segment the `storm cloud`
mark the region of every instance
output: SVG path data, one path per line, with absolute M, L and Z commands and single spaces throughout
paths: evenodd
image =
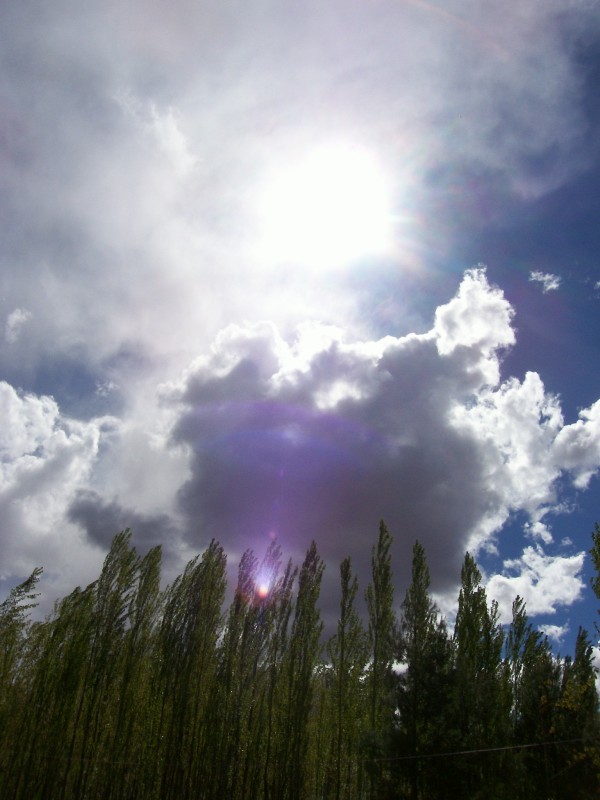
M 247 546 L 260 552 L 273 536 L 298 557 L 313 537 L 330 566 L 329 585 L 336 580 L 335 562 L 350 554 L 365 580 L 379 519 L 384 518 L 395 539 L 394 557 L 399 585 L 406 585 L 413 541 L 421 540 L 430 558 L 435 590 L 442 593 L 455 585 L 465 550 L 491 547 L 510 514 L 518 511 L 527 515 L 526 532 L 539 549 L 553 540 L 545 519 L 559 504 L 558 478 L 572 471 L 571 480 L 580 480 L 581 459 L 568 456 L 598 434 L 588 421 L 565 427 L 557 399 L 547 394 L 538 375 L 500 380 L 501 355 L 514 341 L 513 310 L 500 291 L 488 283 L 484 268 L 468 271 L 454 299 L 437 310 L 433 327 L 426 333 L 366 342 L 347 342 L 341 330 L 316 326 L 305 327 L 289 345 L 271 323 L 229 327 L 217 338 L 209 354 L 193 363 L 178 385 L 165 388 L 163 398 L 177 411 L 172 440 L 189 448 L 191 474 L 177 495 L 190 540 L 197 546 L 216 536 L 237 557 Z M 557 582 L 553 591 L 545 584 L 546 609 L 565 600 Z M 599 469 L 600 457 L 594 449 L 593 470 Z M 581 569 L 581 556 L 573 562 Z M 543 564 L 555 563 L 548 555 Z

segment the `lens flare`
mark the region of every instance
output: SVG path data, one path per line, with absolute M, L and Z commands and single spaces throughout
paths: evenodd
M 257 586 L 256 591 L 257 594 L 260 599 L 266 599 L 269 593 L 269 587 L 266 583 L 262 583 Z

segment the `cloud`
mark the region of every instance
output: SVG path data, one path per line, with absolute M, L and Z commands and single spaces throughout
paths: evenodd
M 540 271 L 531 271 L 529 279 L 530 282 L 538 282 L 542 284 L 543 288 L 543 293 L 546 293 L 550 291 L 554 291 L 559 289 L 561 282 L 561 277 L 551 273 L 544 273 Z
M 178 447 L 169 446 L 166 428 L 171 425 L 172 417 L 162 413 L 160 408 L 154 407 L 146 417 L 140 408 L 133 420 L 117 422 L 103 433 L 101 455 L 94 469 L 93 480 L 80 487 L 71 500 L 66 513 L 69 522 L 75 524 L 85 533 L 87 544 L 106 549 L 117 532 L 130 527 L 134 545 L 142 552 L 160 543 L 163 548 L 163 563 L 171 574 L 182 562 L 196 554 L 198 550 L 190 551 L 182 541 L 181 521 L 174 504 L 177 491 L 188 475 L 188 455 Z
M 425 546 L 438 592 L 455 585 L 465 549 L 491 548 L 512 513 L 525 512 L 527 533 L 549 547 L 553 541 L 547 518 L 560 510 L 559 479 L 571 472 L 577 482 L 600 467 L 596 447 L 600 439 L 591 410 L 579 426 L 565 426 L 557 398 L 547 393 L 537 373 L 499 382 L 499 360 L 504 349 L 514 341 L 513 312 L 501 291 L 489 284 L 484 268 L 467 271 L 455 297 L 437 310 L 433 327 L 427 333 L 349 343 L 338 328 L 303 327 L 289 344 L 271 323 L 229 327 L 217 338 L 209 353 L 193 362 L 178 384 L 163 387 L 163 399 L 177 417 L 172 440 L 190 451 L 190 475 L 179 493 L 180 510 L 187 521 L 187 537 L 197 548 L 215 536 L 236 556 L 249 546 L 260 551 L 272 535 L 277 534 L 286 550 L 299 555 L 313 536 L 330 564 L 349 553 L 366 580 L 369 554 L 380 516 L 386 520 L 394 537 L 398 584 L 407 581 L 411 547 L 417 537 Z M 519 593 L 527 600 L 531 613 L 549 612 L 580 597 L 583 554 L 559 557 L 546 554 L 540 545 L 524 549 L 522 558 L 504 563 L 515 574 L 491 577 L 490 585 L 506 605 Z
M 564 536 L 560 543 L 563 546 L 568 547 L 573 546 L 573 542 L 571 538 L 567 536 L 565 538 Z
M 8 344 L 14 344 L 17 340 L 24 325 L 30 320 L 32 316 L 31 312 L 25 309 L 16 308 L 8 315 L 5 326 L 5 338 Z
M 478 534 L 483 540 L 502 524 L 507 509 L 526 511 L 530 520 L 528 532 L 548 542 L 552 538 L 541 521 L 546 512 L 556 504 L 556 483 L 562 468 L 553 451 L 555 440 L 563 425 L 563 421 L 558 399 L 546 393 L 539 374 L 528 372 L 523 381 L 511 377 L 496 387 L 482 387 L 475 403 L 456 403 L 451 410 L 450 418 L 455 427 L 478 443 L 486 485 L 494 487 L 499 501 L 487 520 L 483 521 Z
M 593 666 L 596 671 L 596 689 L 600 694 L 600 646 L 595 646 L 592 650 L 592 660 Z
M 541 548 L 529 546 L 525 548 L 521 558 L 505 560 L 503 574 L 493 576 L 487 583 L 488 596 L 498 601 L 502 619 L 506 622 L 510 620 L 512 603 L 517 594 L 526 600 L 528 614 L 532 616 L 539 614 L 554 614 L 558 606 L 571 604 L 581 598 L 585 586 L 580 574 L 584 563 L 585 553 L 581 552 L 571 556 L 554 556 L 545 554 Z
M 569 626 L 568 623 L 564 625 L 543 624 L 539 626 L 539 630 L 546 636 L 557 644 L 561 644 L 565 636 L 569 631 Z
M 96 394 L 101 397 L 106 397 L 112 393 L 119 390 L 119 386 L 115 382 L 110 380 L 97 382 L 95 390 Z
M 437 347 L 440 354 L 446 356 L 454 353 L 459 347 L 465 359 L 474 359 L 473 368 L 483 376 L 488 384 L 495 385 L 499 381 L 498 360 L 494 354 L 500 349 L 514 344 L 515 338 L 511 323 L 514 312 L 500 290 L 490 286 L 484 278 L 485 268 L 480 268 L 466 273 L 455 298 L 436 310 L 434 331 L 437 335 Z
M 173 495 L 186 474 L 186 455 L 165 445 L 164 422 L 159 409 L 154 409 L 151 425 L 140 410 L 135 423 L 104 416 L 82 421 L 66 415 L 52 397 L 18 391 L 5 381 L 0 381 L 0 516 L 0 579 L 15 584 L 39 565 L 43 566 L 41 613 L 49 611 L 53 600 L 70 592 L 75 585 L 88 582 L 96 577 L 109 543 L 115 534 L 126 527 L 132 527 L 134 544 L 142 551 L 158 543 L 163 545 L 165 577 L 170 578 L 192 554 L 182 544 L 178 518 L 172 508 Z
M 0 382 L 0 413 L 3 423 L 0 433 L 0 526 L 4 534 L 0 539 L 0 558 L 4 577 L 28 575 L 34 566 L 41 565 L 49 569 L 44 585 L 70 591 L 69 581 L 79 581 L 93 561 L 82 547 L 72 526 L 65 525 L 67 509 L 76 493 L 88 481 L 98 455 L 103 424 L 101 420 L 85 423 L 63 417 L 53 398 L 19 393 L 6 382 Z
M 172 562 L 173 546 L 178 541 L 178 532 L 173 519 L 167 514 L 142 514 L 130 508 L 125 508 L 115 501 L 104 501 L 96 491 L 81 488 L 76 494 L 68 509 L 68 520 L 83 528 L 90 541 L 107 551 L 115 534 L 127 528 L 131 529 L 133 545 L 141 546 L 142 551 L 161 544 L 168 564 Z
M 572 473 L 575 487 L 583 489 L 587 487 L 593 475 L 597 472 L 600 461 L 600 400 L 587 409 L 582 409 L 579 413 L 579 420 L 572 424 L 564 427 L 559 431 L 553 444 L 553 454 L 555 462 Z
M 99 530 L 89 536 L 93 508 L 109 527 L 130 514 L 151 542 L 160 514 L 185 516 L 187 543 L 200 546 L 214 533 L 236 553 L 275 530 L 296 551 L 314 534 L 332 562 L 347 548 L 364 569 L 379 516 L 386 516 L 396 536 L 398 582 L 407 576 L 409 547 L 418 535 L 428 548 L 439 587 L 454 582 L 465 545 L 489 547 L 514 509 L 525 510 L 532 536 L 550 546 L 550 512 L 560 500 L 556 482 L 565 471 L 582 487 L 596 469 L 596 412 L 593 406 L 567 427 L 538 375 L 500 383 L 501 353 L 514 342 L 513 309 L 479 272 L 470 273 L 430 326 L 428 301 L 403 300 L 407 272 L 434 269 L 461 217 L 477 227 L 483 218 L 512 215 L 515 199 L 541 197 L 572 178 L 596 151 L 584 119 L 582 67 L 571 46 L 582 30 L 597 30 L 597 15 L 580 4 L 528 0 L 509 8 L 475 2 L 352 3 L 304 1 L 282 11 L 277 3 L 155 2 L 56 3 L 33 14 L 29 4 L 8 3 L 0 30 L 3 168 L 0 177 L 4 220 L 0 268 L 7 274 L 0 305 L 8 347 L 0 348 L 0 375 L 41 394 L 16 394 L 17 419 L 39 414 L 27 430 L 39 432 L 33 450 L 16 448 L 3 467 L 17 475 L 4 553 L 12 571 L 24 569 L 32 551 L 47 563 L 95 564 L 103 540 Z M 397 252 L 391 265 L 361 265 L 306 275 L 301 263 L 268 269 L 256 254 L 257 189 L 273 166 L 296 164 L 312 147 L 341 141 L 373 149 L 394 183 Z M 166 446 L 164 425 L 153 420 L 155 386 L 164 380 L 173 385 L 162 394 L 178 447 Z M 381 339 L 374 306 L 396 310 L 386 321 L 394 331 L 428 330 L 424 333 Z M 48 477 L 37 507 L 27 487 L 25 464 Z M 119 420 L 108 432 L 93 415 L 118 406 Z M 335 328 L 301 324 L 308 319 L 329 321 Z M 471 187 L 485 186 L 485 203 Z
M 83 422 L 65 416 L 51 397 L 17 393 L 8 383 L 0 384 L 3 420 L 0 510 L 4 530 L 12 531 L 2 542 L 3 563 L 10 574 L 24 574 L 35 563 L 68 564 L 64 574 L 50 578 L 57 592 L 91 571 L 117 530 L 130 526 L 140 550 L 163 542 L 170 570 L 216 537 L 226 547 L 232 566 L 248 546 L 260 553 L 275 535 L 287 553 L 299 561 L 313 537 L 328 564 L 323 595 L 325 615 L 333 618 L 337 604 L 337 569 L 340 559 L 350 554 L 365 586 L 369 576 L 369 557 L 380 517 L 385 519 L 394 537 L 395 578 L 399 588 L 408 582 L 412 544 L 418 538 L 426 548 L 436 593 L 454 594 L 465 550 L 494 549 L 513 515 L 525 515 L 524 533 L 535 540 L 519 557 L 505 561 L 501 574 L 488 576 L 489 594 L 499 600 L 505 613 L 517 593 L 525 598 L 530 614 L 549 613 L 581 597 L 583 553 L 554 555 L 551 518 L 562 511 L 561 492 L 570 483 L 583 488 L 600 467 L 599 402 L 582 411 L 578 421 L 565 425 L 558 398 L 547 392 L 537 373 L 500 380 L 500 363 L 506 349 L 515 341 L 513 308 L 481 267 L 467 271 L 454 297 L 436 310 L 431 328 L 420 334 L 353 341 L 341 327 L 308 322 L 286 339 L 272 322 L 227 326 L 175 381 L 164 383 L 151 403 L 144 394 L 121 421 L 102 417 Z
M 27 5 L 10 4 L 0 36 L 4 168 L 0 177 L 6 223 L 1 263 L 12 274 L 5 301 L 8 311 L 17 307 L 32 310 L 28 350 L 0 355 L 19 376 L 42 365 L 50 348 L 63 354 L 78 346 L 88 364 L 98 366 L 125 345 L 136 346 L 177 369 L 230 320 L 269 318 L 281 326 L 297 324 L 309 313 L 343 324 L 358 317 L 351 280 L 316 275 L 309 288 L 300 276 L 263 274 L 255 253 L 257 188 L 274 163 L 292 164 L 312 146 L 346 139 L 377 151 L 388 174 L 396 176 L 397 217 L 415 221 L 399 231 L 402 258 L 422 266 L 423 254 L 444 250 L 443 221 L 434 225 L 432 207 L 444 195 L 434 218 L 457 213 L 455 198 L 471 196 L 465 189 L 487 175 L 490 214 L 503 213 L 505 195 L 535 197 L 560 185 L 581 168 L 591 151 L 582 117 L 580 68 L 567 43 L 595 20 L 592 12 L 568 2 L 547 4 L 529 0 L 509 10 L 475 2 L 353 4 L 352 13 L 338 0 L 327 6 L 308 0 L 283 14 L 266 2 L 249 11 L 243 4 L 173 2 L 167 11 L 159 2 L 93 3 L 77 8 L 59 0 L 50 11 L 34 15 Z
M 172 108 L 168 109 L 166 113 L 161 113 L 153 104 L 151 108 L 152 116 L 152 124 L 159 146 L 173 164 L 177 172 L 183 175 L 188 174 L 197 162 L 197 158 L 190 152 L 189 143 L 182 131 L 176 115 Z

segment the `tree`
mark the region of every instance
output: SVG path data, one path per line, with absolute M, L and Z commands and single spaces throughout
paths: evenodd
M 93 604 L 93 586 L 82 591 L 79 587 L 56 605 L 52 619 L 34 626 L 36 644 L 30 651 L 28 670 L 31 675 L 31 684 L 17 739 L 19 746 L 15 757 L 11 759 L 10 767 L 0 773 L 5 782 L 1 796 L 55 798 L 60 796 L 65 767 L 64 755 L 72 738 L 79 698 L 83 690 L 83 683 L 91 642 L 91 619 Z
M 592 547 L 589 552 L 591 556 L 596 575 L 591 579 L 592 588 L 597 598 L 600 600 L 600 526 L 596 521 L 592 535 Z M 600 633 L 600 626 L 596 626 L 598 632 Z M 600 609 L 598 613 L 600 614 Z
M 363 676 L 368 656 L 368 643 L 367 636 L 355 606 L 358 584 L 357 577 L 352 573 L 351 558 L 345 558 L 340 567 L 341 597 L 337 632 L 328 643 L 327 649 L 331 662 L 333 707 L 335 715 L 334 733 L 332 740 L 334 747 L 334 771 L 332 796 L 336 799 L 359 797 L 362 775 L 359 748 L 359 735 L 363 702 Z
M 227 614 L 222 611 L 225 588 L 225 553 L 214 540 L 163 593 L 160 589 L 160 548 L 151 549 L 142 559 L 131 545 L 129 530 L 116 535 L 97 581 L 64 597 L 45 621 L 31 623 L 27 617 L 39 571 L 15 588 L 0 607 L 1 722 L 0 735 L 0 796 L 9 798 L 148 800 L 199 797 L 209 800 L 284 800 L 366 798 L 538 800 L 596 797 L 600 774 L 599 717 L 592 644 L 586 630 L 579 629 L 574 655 L 562 659 L 553 653 L 546 637 L 530 625 L 522 598 L 513 603 L 513 617 L 505 638 L 499 625 L 497 604 L 488 601 L 475 560 L 467 553 L 463 566 L 455 632 L 451 639 L 430 593 L 430 577 L 424 550 L 418 541 L 413 548 L 412 575 L 396 630 L 390 557 L 391 538 L 383 522 L 372 555 L 373 580 L 366 593 L 369 631 L 365 632 L 356 608 L 358 583 L 349 558 L 340 565 L 340 609 L 336 632 L 327 643 L 328 660 L 322 659 L 319 595 L 324 566 L 313 541 L 299 572 L 289 562 L 283 571 L 279 544 L 272 542 L 260 564 L 249 550 L 240 563 L 237 589 Z M 600 530 L 595 526 L 592 554 L 600 569 Z
M 466 750 L 473 750 L 499 746 L 507 743 L 510 712 L 509 700 L 505 682 L 502 655 L 504 633 L 499 623 L 498 604 L 493 600 L 488 608 L 486 591 L 481 585 L 481 574 L 473 557 L 467 552 L 461 572 L 461 586 L 454 635 L 456 683 L 456 715 L 460 740 L 460 747 Z M 465 764 L 464 776 L 465 790 L 471 796 L 483 785 L 500 782 L 503 770 L 500 758 L 495 762 L 491 759 L 478 762 L 476 766 Z
M 319 596 L 324 565 L 317 551 L 314 540 L 309 547 L 299 573 L 297 598 L 285 667 L 287 683 L 285 721 L 282 732 L 283 736 L 282 759 L 280 763 L 282 783 L 279 794 L 282 799 L 297 800 L 302 797 L 306 772 L 306 757 L 308 749 L 308 724 L 312 701 L 315 675 L 320 649 L 320 637 L 323 628 L 317 603 Z
M 561 746 L 560 758 L 565 765 L 560 771 L 558 776 L 557 796 L 567 799 L 592 796 L 595 789 L 599 784 L 600 774 L 600 752 L 598 737 L 600 732 L 598 702 L 598 697 L 596 689 L 592 647 L 587 631 L 580 627 L 577 635 L 574 660 L 567 656 L 564 662 L 561 690 L 556 706 L 556 714 L 555 723 L 557 740 L 567 742 Z
M 134 548 L 130 547 L 131 531 L 127 529 L 115 535 L 98 580 L 94 586 L 93 597 L 91 643 L 83 681 L 84 688 L 77 711 L 69 751 L 68 768 L 64 784 L 65 797 L 68 791 L 81 798 L 87 794 L 88 781 L 92 779 L 92 764 L 106 754 L 105 747 L 112 728 L 110 699 L 118 677 L 116 666 L 126 628 L 128 607 L 134 592 L 139 560 Z
M 284 667 L 287 658 L 289 642 L 289 622 L 293 606 L 292 593 L 297 571 L 289 560 L 283 574 L 275 583 L 270 592 L 269 615 L 269 637 L 266 661 L 268 680 L 266 707 L 265 735 L 266 739 L 263 772 L 263 799 L 268 800 L 279 781 L 280 769 L 278 755 L 280 749 L 281 733 L 284 727 L 284 701 L 286 689 L 284 673 Z
M 217 661 L 217 643 L 221 635 L 221 612 L 226 584 L 226 557 L 220 544 L 213 539 L 200 559 L 192 559 L 167 592 L 163 617 L 159 633 L 159 659 L 160 669 L 156 690 L 161 698 L 161 709 L 157 735 L 162 749 L 157 753 L 156 766 L 161 778 L 160 796 L 165 800 L 185 796 L 204 783 L 208 766 L 202 756 L 207 742 L 213 733 L 207 726 L 208 718 L 207 710 L 211 706 L 215 692 Z
M 512 621 L 507 633 L 505 649 L 505 664 L 511 692 L 511 711 L 513 734 L 517 731 L 522 712 L 521 701 L 523 678 L 524 662 L 527 643 L 532 634 L 532 628 L 528 621 L 525 602 L 518 594 L 512 605 Z
M 147 782 L 147 774 L 151 774 L 151 766 L 154 760 L 153 748 L 149 745 L 148 734 L 153 724 L 151 687 L 149 678 L 152 660 L 155 653 L 155 637 L 162 598 L 160 590 L 161 546 L 155 546 L 139 561 L 134 591 L 128 609 L 128 624 L 119 661 L 120 678 L 116 701 L 117 708 L 112 743 L 110 761 L 107 767 L 105 798 L 121 797 L 124 792 L 146 794 L 149 789 Z M 122 767 L 120 784 L 115 780 L 111 765 L 123 760 L 123 753 L 127 753 L 127 760 Z M 142 769 L 134 769 L 131 764 L 140 764 Z
M 430 574 L 423 546 L 417 541 L 413 547 L 412 578 L 401 607 L 398 658 L 403 667 L 399 680 L 398 695 L 399 728 L 398 735 L 399 754 L 411 758 L 399 762 L 399 780 L 408 773 L 411 799 L 445 797 L 446 782 L 439 786 L 439 769 L 428 760 L 424 761 L 419 756 L 442 751 L 448 746 L 452 651 L 445 624 L 440 617 L 438 608 L 429 594 Z
M 390 550 L 393 540 L 383 520 L 380 520 L 378 540 L 372 551 L 372 583 L 367 587 L 366 598 L 368 613 L 368 631 L 370 647 L 371 665 L 368 679 L 369 695 L 369 721 L 370 727 L 368 743 L 371 770 L 372 796 L 376 796 L 383 779 L 382 757 L 388 752 L 390 738 L 394 722 L 394 693 L 392 668 L 396 650 L 396 622 L 393 609 L 394 592 Z
M 22 677 L 22 659 L 28 640 L 29 626 L 28 613 L 36 604 L 35 600 L 38 594 L 35 590 L 42 572 L 42 568 L 36 568 L 27 579 L 11 590 L 10 594 L 0 605 L 0 744 L 3 753 L 8 745 L 11 749 L 15 740 L 14 722 L 20 715 L 19 703 L 21 691 L 20 685 Z
M 242 798 L 252 793 L 252 786 L 258 787 L 263 779 L 262 757 L 267 735 L 266 713 L 269 677 L 267 663 L 268 644 L 271 630 L 270 610 L 281 561 L 279 544 L 272 542 L 259 569 L 258 561 L 251 550 L 245 552 L 239 565 L 238 582 L 220 649 L 217 692 L 220 710 L 215 733 L 220 742 L 220 755 L 214 760 L 216 776 L 216 797 Z M 257 586 L 259 573 L 261 586 Z

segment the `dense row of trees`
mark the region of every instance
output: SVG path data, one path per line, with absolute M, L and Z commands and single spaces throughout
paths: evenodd
M 277 542 L 271 544 L 261 562 L 249 551 L 242 557 L 234 598 L 225 613 L 226 561 L 222 547 L 214 540 L 164 592 L 160 587 L 160 547 L 138 556 L 128 530 L 116 536 L 97 582 L 64 598 L 45 622 L 29 622 L 39 569 L 0 605 L 0 797 L 7 798 L 124 800 L 128 798 L 266 800 L 366 798 L 586 798 L 597 796 L 600 759 L 598 703 L 589 634 L 580 629 L 573 658 L 556 658 L 546 639 L 529 623 L 522 599 L 515 598 L 512 623 L 505 629 L 499 624 L 497 604 L 487 598 L 476 563 L 468 553 L 464 559 L 455 628 L 450 634 L 431 596 L 429 572 L 422 545 L 414 545 L 411 583 L 397 614 L 394 600 L 390 535 L 382 522 L 373 552 L 371 581 L 366 590 L 367 624 L 357 611 L 358 583 L 348 558 L 340 565 L 340 608 L 336 634 L 323 644 L 318 600 L 324 565 L 313 542 L 300 568 L 284 562 Z M 591 554 L 600 571 L 600 529 L 596 526 Z M 600 595 L 600 577 L 593 587 Z

